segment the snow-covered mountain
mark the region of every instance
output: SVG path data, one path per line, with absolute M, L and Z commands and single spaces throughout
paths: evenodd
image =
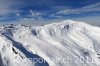
M 82 22 L 78 22 L 69 20 L 64 20 L 64 21 L 60 23 L 56 23 L 40 26 L 36 27 L 32 26 L 18 25 L 17 26 L 13 25 L 4 26 L 0 27 L 0 66 L 100 66 L 100 62 L 99 64 L 100 58 L 100 29 L 99 27 L 95 27 L 88 24 Z

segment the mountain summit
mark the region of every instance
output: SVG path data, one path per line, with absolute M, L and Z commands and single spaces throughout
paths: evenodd
M 1 27 L 0 28 L 0 66 L 67 66 L 100 66 L 100 62 L 99 64 L 100 58 L 100 28 L 98 27 L 92 26 L 88 24 L 81 22 L 74 21 L 70 20 L 64 20 L 63 22 L 50 24 L 41 26 L 34 27 L 34 26 L 16 25 L 5 25 Z

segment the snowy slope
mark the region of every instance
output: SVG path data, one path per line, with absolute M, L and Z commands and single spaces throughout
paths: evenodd
M 18 25 L 16 26 L 12 25 L 4 26 L 0 27 L 0 66 L 100 66 L 100 62 L 99 64 L 100 58 L 100 29 L 99 27 L 95 27 L 82 22 L 78 22 L 69 20 L 64 20 L 63 22 L 59 23 L 55 23 L 42 26 L 35 27 L 33 26 Z M 40 59 L 43 59 L 43 61 L 46 61 L 41 63 L 34 61 L 29 60 L 35 58 Z M 60 60 L 59 59 L 61 60 L 57 62 L 56 60 Z

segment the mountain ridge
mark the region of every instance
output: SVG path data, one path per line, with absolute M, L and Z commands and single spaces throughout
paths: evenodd
M 95 27 L 85 23 L 81 22 L 74 21 L 70 20 L 64 20 L 63 22 L 59 23 L 55 23 L 47 25 L 37 26 L 38 27 L 30 26 L 21 25 L 15 26 L 13 25 L 1 27 L 0 32 L 0 42 L 1 40 L 0 47 L 0 59 L 1 63 L 0 64 L 4 66 L 23 66 L 21 65 L 28 66 L 67 66 L 65 65 L 72 66 L 92 66 L 99 66 L 100 56 L 100 47 L 99 49 L 100 43 L 100 29 L 99 27 Z M 31 58 L 41 58 L 46 61 L 44 62 L 46 63 L 35 63 L 35 61 L 32 61 L 28 59 Z M 51 60 L 52 58 L 55 59 L 53 58 L 57 59 L 61 58 L 63 59 L 59 62 L 55 62 L 52 60 Z M 64 59 L 71 59 L 72 62 L 67 61 L 66 63 L 60 62 Z M 87 63 L 87 56 L 90 62 L 92 59 L 96 62 L 94 63 Z M 23 60 L 27 59 L 30 61 L 25 61 Z M 80 59 L 82 59 L 83 60 L 81 64 Z M 76 59 L 78 61 L 79 63 L 76 63 Z

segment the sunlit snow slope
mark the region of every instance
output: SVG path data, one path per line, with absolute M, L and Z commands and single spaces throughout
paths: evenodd
M 0 28 L 0 66 L 100 66 L 100 32 L 100 28 L 89 25 L 85 23 L 68 20 L 66 20 L 60 23 L 54 23 L 52 24 L 35 27 L 34 26 L 16 25 L 18 26 L 10 25 L 5 25 L 1 27 Z M 42 59 L 46 62 L 42 62 L 42 63 L 29 60 L 28 61 L 25 59 L 31 59 L 29 58 L 33 59 L 32 58 Z M 56 58 L 54 59 L 59 59 L 61 60 L 57 62 L 52 59 Z M 65 60 L 66 58 L 66 62 Z

